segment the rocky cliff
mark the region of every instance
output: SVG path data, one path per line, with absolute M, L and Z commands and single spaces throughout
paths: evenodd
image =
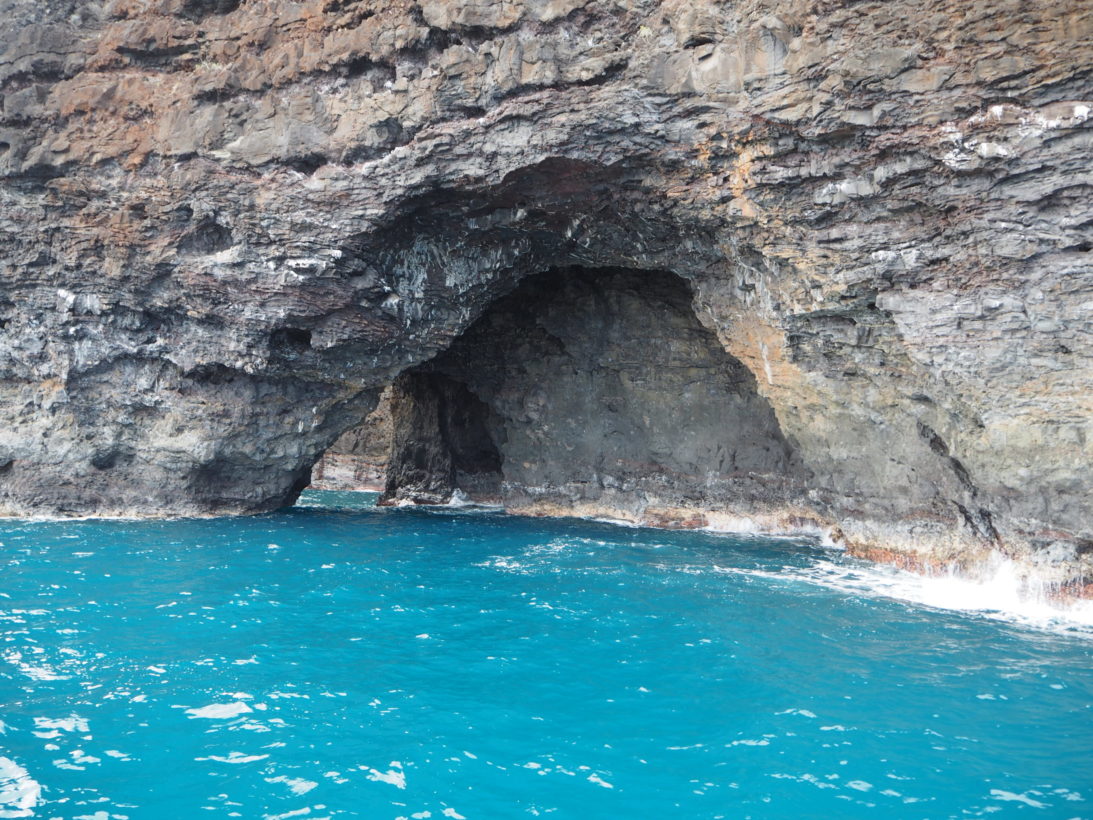
M 1001 551 L 1028 561 L 1048 561 L 1074 583 L 1093 560 L 1093 199 L 1093 3 L 804 0 L 112 0 L 0 0 L 0 414 L 0 511 L 7 514 L 172 514 L 254 512 L 292 503 L 322 452 L 367 416 L 381 390 L 399 377 L 419 390 L 401 418 L 441 421 L 415 409 L 474 388 L 491 394 L 459 398 L 468 429 L 507 430 L 521 465 L 498 452 L 496 492 L 509 480 L 522 505 L 564 510 L 593 498 L 640 513 L 650 481 L 686 516 L 719 510 L 813 519 L 864 553 L 920 563 Z M 591 278 L 559 280 L 577 270 L 613 276 L 614 312 L 565 329 L 554 364 L 590 368 L 599 330 L 633 336 L 639 314 L 651 323 L 649 350 L 694 353 L 695 389 L 728 411 L 720 431 L 712 409 L 676 413 L 681 432 L 694 418 L 692 449 L 676 452 L 633 412 L 620 422 L 627 446 L 568 457 L 563 436 L 516 417 L 520 355 L 477 358 L 498 379 L 475 383 L 449 350 L 482 351 L 481 321 L 495 321 L 511 348 L 517 321 L 546 332 L 563 321 L 566 292 L 579 312 Z M 524 282 L 553 279 L 555 296 L 489 313 Z M 650 378 L 626 397 L 666 404 L 680 382 Z M 713 454 L 734 444 L 730 428 L 744 430 L 747 469 L 729 470 Z M 542 418 L 571 419 L 579 405 L 544 391 Z M 612 400 L 602 373 L 590 376 L 586 410 Z M 720 463 L 705 494 L 694 480 L 661 478 Z M 778 466 L 757 456 L 756 441 L 783 453 Z M 581 381 L 540 370 L 538 382 L 557 386 Z

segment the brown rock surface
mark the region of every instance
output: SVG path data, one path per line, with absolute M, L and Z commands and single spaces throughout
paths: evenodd
M 695 315 L 744 368 L 810 475 L 806 513 L 841 529 L 849 543 L 938 556 L 994 548 L 1075 576 L 1093 560 L 1093 198 L 1093 3 L 746 0 L 735 4 L 686 0 L 108 0 L 0 0 L 0 446 L 0 512 L 11 515 L 253 512 L 292 502 L 322 451 L 362 420 L 398 373 L 434 357 L 525 276 L 568 266 L 672 272 L 691 283 Z

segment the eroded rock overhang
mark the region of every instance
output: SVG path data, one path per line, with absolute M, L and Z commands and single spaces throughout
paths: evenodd
M 263 511 L 291 502 L 321 452 L 364 417 L 383 385 L 441 352 L 523 279 L 555 267 L 669 271 L 689 283 L 695 316 L 748 372 L 811 476 L 809 499 L 849 540 L 940 561 L 991 548 L 1080 568 L 1090 543 L 1091 342 L 1089 8 L 894 2 L 865 7 L 767 0 L 728 6 L 687 2 L 299 2 L 9 3 L 0 69 L 4 103 L 0 128 L 0 400 L 0 503 L 5 514 L 177 514 Z
M 759 518 L 773 528 L 793 515 L 809 517 L 806 493 L 810 476 L 781 430 L 770 404 L 758 394 L 755 376 L 723 349 L 715 334 L 697 320 L 687 282 L 667 272 L 570 268 L 534 275 L 493 305 L 439 356 L 402 374 L 393 386 L 391 455 L 382 502 L 447 503 L 454 497 L 480 503 L 499 503 L 512 510 L 609 517 L 664 526 L 709 526 L 711 515 L 723 521 Z

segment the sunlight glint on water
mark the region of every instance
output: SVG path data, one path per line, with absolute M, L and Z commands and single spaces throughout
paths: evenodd
M 0 657 L 0 817 L 310 817 L 844 817 L 1093 816 L 1093 630 L 1083 608 L 1064 618 L 1040 604 L 997 594 L 1017 588 L 1002 566 L 991 585 L 916 576 L 851 560 L 803 541 L 630 529 L 589 522 L 536 520 L 472 511 L 374 510 L 358 495 L 307 494 L 309 507 L 261 518 L 162 522 L 7 523 L 0 526 L 0 620 L 5 625 Z

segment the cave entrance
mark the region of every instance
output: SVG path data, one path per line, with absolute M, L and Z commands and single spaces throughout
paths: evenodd
M 496 301 L 445 350 L 430 360 L 401 373 L 387 395 L 363 431 L 350 431 L 377 452 L 376 436 L 387 436 L 383 503 L 447 503 L 454 499 L 546 512 L 567 510 L 643 520 L 656 516 L 655 510 L 783 506 L 799 485 L 800 463 L 749 369 L 723 349 L 715 334 L 698 320 L 689 283 L 668 271 L 572 268 L 557 269 L 524 280 L 512 292 Z

